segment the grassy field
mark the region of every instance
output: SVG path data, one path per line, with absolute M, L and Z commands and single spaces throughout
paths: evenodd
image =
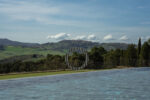
M 17 78 L 31 77 L 42 76 L 51 75 L 64 74 L 76 73 L 83 72 L 98 71 L 96 70 L 83 70 L 75 71 L 69 70 L 67 71 L 61 71 L 47 72 L 36 72 L 24 73 L 20 73 L 10 74 L 0 75 L 0 80 L 10 79 Z
M 55 56 L 55 54 L 62 55 L 63 55 L 63 53 L 59 51 L 50 50 L 46 50 L 38 48 L 28 48 L 18 47 L 20 46 L 16 47 L 12 46 L 8 46 L 4 49 L 6 50 L 0 51 L 0 60 L 3 59 L 8 58 L 14 56 L 24 55 L 35 54 L 40 54 L 46 56 L 48 54 L 54 54 Z

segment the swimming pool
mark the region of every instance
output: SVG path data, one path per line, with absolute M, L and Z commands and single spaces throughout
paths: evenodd
M 0 80 L 0 100 L 150 100 L 150 68 L 146 67 L 145 68 L 141 68 L 121 69 L 109 70 L 92 72 L 78 73 L 74 74 L 58 75 L 48 76 L 36 77 L 28 78 L 16 79 L 4 80 Z

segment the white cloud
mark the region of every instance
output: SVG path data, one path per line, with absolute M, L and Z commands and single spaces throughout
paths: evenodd
M 89 35 L 83 35 L 77 36 L 74 38 L 71 39 L 78 40 L 88 40 L 92 41 L 97 39 L 95 35 L 93 34 Z
M 26 21 L 35 21 L 43 24 L 47 24 L 64 25 L 79 25 L 82 23 L 76 20 L 70 20 L 57 18 L 53 17 L 53 15 L 57 16 L 60 15 L 64 15 L 65 11 L 64 13 L 64 8 L 63 8 L 60 6 L 58 6 L 54 4 L 47 4 L 43 2 L 42 3 L 29 1 L 19 1 L 15 2 L 15 0 L 13 1 L 5 2 L 1 4 L 0 5 L 0 14 L 6 15 L 10 20 L 14 20 L 17 21 L 15 20 Z
M 104 36 L 103 40 L 113 40 L 113 38 L 111 34 Z
M 14 19 L 25 20 L 34 20 L 34 19 L 36 20 L 37 18 L 42 17 L 48 15 L 52 15 L 59 14 L 61 11 L 62 10 L 57 7 L 52 7 L 52 6 L 50 7 L 43 4 L 43 5 L 38 3 L 26 2 L 21 2 L 17 1 L 19 2 L 2 3 L 0 7 L 0 13 L 1 13 L 5 14 Z
M 77 36 L 74 38 L 72 39 L 79 40 L 86 40 L 88 38 L 84 35 L 80 35 L 82 36 Z
M 47 7 L 43 5 L 42 7 L 40 4 L 33 3 L 35 4 L 32 3 L 22 2 L 19 3 L 19 2 L 15 4 L 4 4 L 1 6 L 0 7 L 0 12 L 6 13 L 9 14 L 56 14 L 60 13 L 60 9 L 56 7 Z
M 118 40 L 125 41 L 129 40 L 129 38 L 125 35 L 119 38 L 121 39 Z
M 96 36 L 93 34 L 90 35 L 86 38 L 89 40 L 96 40 Z
M 62 25 L 66 25 L 79 26 L 79 25 L 83 27 L 88 26 L 87 22 L 84 22 L 86 23 L 73 19 L 69 19 L 53 17 L 56 16 L 64 16 L 85 17 L 86 15 L 86 18 L 89 17 L 95 18 L 95 16 L 94 16 L 90 13 L 94 11 L 93 10 L 85 6 L 84 8 L 83 5 L 78 4 L 66 3 L 62 4 L 58 4 L 53 1 L 49 1 L 49 3 L 45 2 L 43 2 L 39 1 L 35 2 L 31 0 L 24 0 L 26 1 L 18 0 L 3 0 L 6 2 L 2 2 L 0 5 L 0 14 L 9 17 L 9 20 L 31 21 L 35 21 L 44 24 L 49 24 Z M 97 15 L 96 17 L 100 18 L 98 17 L 101 17 Z M 79 12 L 80 11 L 82 12 Z
M 64 33 L 57 33 L 59 34 L 51 35 L 47 36 L 47 39 L 52 39 L 61 40 L 66 39 L 70 37 L 70 34 Z

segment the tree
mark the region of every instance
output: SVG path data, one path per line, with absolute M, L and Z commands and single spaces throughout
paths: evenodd
M 107 52 L 103 47 L 93 47 L 89 53 L 89 57 L 90 61 L 89 61 L 91 65 L 92 66 L 94 66 L 91 68 L 99 68 L 103 66 L 104 60 L 104 56 L 103 58 L 104 54 L 108 53 Z
M 0 45 L 0 50 L 4 50 L 4 46 L 2 45 Z
M 112 50 L 108 52 L 108 53 L 104 55 L 104 64 L 107 68 L 119 66 L 120 64 L 120 58 L 122 53 L 120 49 L 115 49 L 117 50 Z
M 138 58 L 140 56 L 141 50 L 141 38 L 139 38 L 138 45 Z
M 125 66 L 127 64 L 125 62 L 126 50 L 121 50 L 120 63 L 120 65 Z
M 130 44 L 127 49 L 126 51 L 125 60 L 127 66 L 136 66 L 137 62 L 137 51 L 134 44 Z
M 81 54 L 76 52 L 72 52 L 74 53 L 70 56 L 69 57 L 69 62 L 72 67 L 80 67 L 84 64 L 86 56 L 85 58 L 85 54 Z
M 149 41 L 147 41 L 149 46 L 150 46 L 150 39 L 147 40 Z
M 150 65 L 149 64 L 150 56 L 150 44 L 149 46 L 148 42 L 144 42 L 143 46 L 142 46 L 140 58 L 141 65 L 146 66 Z
M 52 59 L 53 55 L 49 54 L 47 54 L 47 59 L 50 60 Z

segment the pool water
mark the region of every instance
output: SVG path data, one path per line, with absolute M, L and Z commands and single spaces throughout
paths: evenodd
M 144 68 L 139 68 L 121 69 L 109 70 L 92 72 L 78 73 L 74 74 L 58 75 L 49 76 L 37 77 L 28 78 L 16 79 L 4 80 L 0 80 L 0 100 L 150 100 L 150 68 L 146 67 Z

